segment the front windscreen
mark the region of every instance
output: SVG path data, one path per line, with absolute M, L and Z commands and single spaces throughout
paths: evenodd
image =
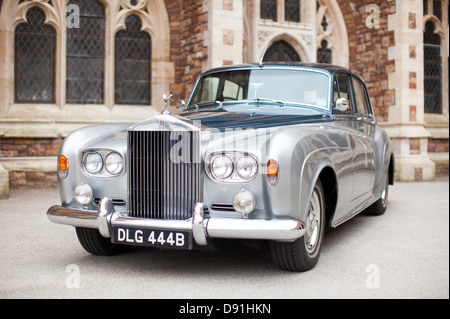
M 308 108 L 328 110 L 329 83 L 329 77 L 323 73 L 312 71 L 277 69 L 260 69 L 255 70 L 237 70 L 213 73 L 203 76 L 198 83 L 188 106 L 188 109 L 196 107 L 209 106 L 213 104 L 218 107 L 223 107 L 227 105 L 247 103 L 251 102 L 261 107 L 272 105 L 273 106 Z

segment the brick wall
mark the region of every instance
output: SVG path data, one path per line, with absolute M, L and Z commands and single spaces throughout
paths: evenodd
M 395 104 L 395 90 L 388 90 L 388 74 L 395 70 L 395 64 L 393 60 L 388 60 L 388 48 L 394 45 L 394 31 L 388 31 L 387 22 L 388 15 L 395 12 L 395 1 L 363 0 L 359 0 L 350 2 L 343 0 L 338 0 L 341 9 L 346 23 L 349 42 L 349 53 L 350 69 L 362 76 L 368 88 L 374 110 L 375 116 L 378 121 L 388 121 L 388 106 Z M 377 5 L 378 11 L 366 10 L 368 5 Z M 377 21 L 371 19 L 372 14 L 378 14 L 379 18 Z M 367 26 L 366 20 L 368 17 L 370 22 L 375 24 L 373 27 Z M 378 25 L 374 23 L 378 21 Z
M 27 138 L 2 138 L 0 141 L 0 156 L 7 157 L 17 157 L 40 156 L 57 156 L 60 145 L 62 142 L 62 138 L 41 138 L 37 139 Z
M 181 99 L 187 100 L 197 78 L 203 71 L 202 67 L 204 62 L 207 58 L 207 49 L 204 43 L 204 33 L 207 29 L 207 12 L 203 12 L 203 1 L 197 0 L 165 0 L 170 21 L 171 41 L 171 61 L 175 63 L 175 82 L 171 86 L 171 90 L 174 96 L 172 100 L 177 102 Z
M 57 156 L 60 145 L 62 142 L 62 138 L 41 138 L 37 139 L 29 138 L 0 138 L 0 157 L 9 158 L 43 157 L 50 156 Z M 57 172 L 40 172 L 18 171 L 9 171 L 9 184 L 11 188 L 26 187 L 42 187 L 57 186 Z
M 449 152 L 449 140 L 447 139 L 437 139 L 431 138 L 429 139 L 428 140 L 428 152 L 431 153 L 436 153 Z

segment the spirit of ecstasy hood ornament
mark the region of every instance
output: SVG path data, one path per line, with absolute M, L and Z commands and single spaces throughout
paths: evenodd
M 165 109 L 160 113 L 166 115 L 170 115 L 171 113 L 168 108 L 169 101 L 172 96 L 172 94 L 171 92 L 168 96 L 165 94 L 163 94 L 163 99 L 165 103 Z

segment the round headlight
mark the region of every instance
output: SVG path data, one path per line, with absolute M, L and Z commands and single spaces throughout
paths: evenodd
M 233 163 L 231 159 L 227 156 L 221 155 L 213 159 L 211 167 L 211 172 L 215 178 L 221 179 L 225 179 L 231 176 L 231 175 L 233 171 Z
M 86 205 L 90 203 L 91 202 L 93 197 L 93 193 L 91 187 L 87 184 L 83 183 L 75 188 L 74 194 L 76 201 L 82 205 Z
M 233 199 L 233 206 L 236 211 L 244 215 L 245 216 L 249 214 L 254 210 L 255 206 L 255 199 L 252 193 L 244 189 L 235 195 Z
M 93 152 L 89 153 L 84 156 L 83 163 L 84 167 L 88 173 L 93 174 L 97 174 L 102 170 L 103 166 L 103 161 L 101 155 L 97 153 Z
M 236 165 L 236 171 L 239 177 L 245 180 L 250 180 L 254 178 L 257 172 L 257 163 L 255 159 L 251 157 L 247 156 L 242 156 L 237 160 Z
M 123 159 L 121 155 L 117 153 L 113 152 L 111 152 L 106 156 L 105 161 L 105 167 L 108 173 L 112 175 L 117 175 L 122 171 L 123 167 Z

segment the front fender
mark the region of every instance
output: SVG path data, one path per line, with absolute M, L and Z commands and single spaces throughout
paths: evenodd
M 126 137 L 126 130 L 131 124 L 108 124 L 104 125 L 97 125 L 85 127 L 77 130 L 68 135 L 64 140 L 59 151 L 59 155 L 64 155 L 68 160 L 68 175 L 63 179 L 58 177 L 60 197 L 63 207 L 84 208 L 74 200 L 74 191 L 76 187 L 82 183 L 86 183 L 90 185 L 94 193 L 94 198 L 100 198 L 106 196 L 113 198 L 117 198 L 126 199 L 126 170 L 124 169 L 121 175 L 116 177 L 104 178 L 96 178 L 90 177 L 84 174 L 81 169 L 82 157 L 82 152 L 87 149 L 108 149 L 117 151 L 125 155 L 127 146 Z M 98 208 L 91 203 L 88 209 L 94 210 Z

